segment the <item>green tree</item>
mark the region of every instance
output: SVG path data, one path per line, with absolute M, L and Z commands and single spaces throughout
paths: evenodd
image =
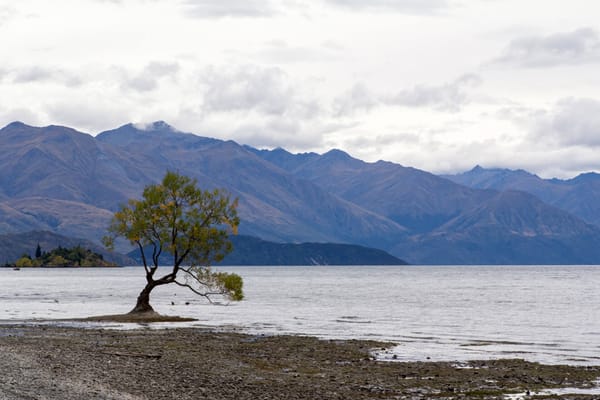
M 41 257 L 42 255 L 42 253 L 41 248 L 39 243 L 38 242 L 35 253 L 35 258 L 37 259 Z
M 70 266 L 70 265 L 69 261 L 60 255 L 54 255 L 47 263 L 47 265 L 53 267 L 61 267 Z
M 22 257 L 15 262 L 15 266 L 19 268 L 26 267 L 32 267 L 33 265 L 33 264 L 32 260 L 28 257 Z
M 242 280 L 238 275 L 214 272 L 209 268 L 213 262 L 221 260 L 233 248 L 228 238 L 230 232 L 236 233 L 239 222 L 237 214 L 237 200 L 232 201 L 227 194 L 220 190 L 206 191 L 197 188 L 197 181 L 174 172 L 167 172 L 161 183 L 145 186 L 141 200 L 132 199 L 115 214 L 108 230 L 110 234 L 103 239 L 106 246 L 111 247 L 116 237 L 123 237 L 139 249 L 144 266 L 146 277 L 146 285 L 138 296 L 136 305 L 130 313 L 153 312 L 150 302 L 150 295 L 153 289 L 159 286 L 172 283 L 189 288 L 195 293 L 208 299 L 218 295 L 237 301 L 243 299 Z M 172 258 L 172 265 L 166 274 L 157 277 L 160 254 L 168 253 Z

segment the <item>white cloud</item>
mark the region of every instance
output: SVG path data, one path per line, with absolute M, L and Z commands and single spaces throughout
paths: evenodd
M 31 110 L 26 108 L 13 108 L 9 109 L 0 110 L 0 127 L 3 127 L 12 122 L 19 121 L 29 125 L 36 126 L 40 125 L 41 120 L 39 115 L 35 113 Z
M 361 0 L 324 0 L 329 4 L 334 6 L 357 10 L 364 10 L 366 9 L 387 12 L 391 11 L 410 14 L 428 14 L 437 13 L 449 7 L 449 2 L 446 0 L 371 0 L 367 1 Z
M 263 17 L 275 15 L 277 10 L 271 1 L 267 0 L 185 0 L 183 3 L 186 15 L 193 17 L 200 18 L 239 17 Z
M 0 8 L 0 26 L 1 26 L 6 22 L 10 20 L 15 17 L 17 13 L 15 8 L 11 6 L 1 5 Z
M 591 28 L 583 28 L 572 31 L 556 33 L 545 36 L 529 36 L 516 39 L 510 42 L 503 55 L 495 60 L 494 63 L 533 68 L 546 67 L 552 67 L 560 65 L 573 65 L 600 62 L 600 38 L 597 31 Z
M 96 133 L 106 129 L 117 127 L 136 119 L 131 114 L 126 102 L 115 102 L 96 96 L 95 98 L 84 96 L 76 99 L 72 98 L 64 99 L 46 106 L 46 113 L 49 120 L 44 124 L 53 124 L 69 126 L 88 133 Z

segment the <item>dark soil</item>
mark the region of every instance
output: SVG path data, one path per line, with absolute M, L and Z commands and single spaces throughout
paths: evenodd
M 518 360 L 478 361 L 458 366 L 451 363 L 425 362 L 403 363 L 373 361 L 370 350 L 384 348 L 390 344 L 364 341 L 325 341 L 310 337 L 288 336 L 256 336 L 199 329 L 142 329 L 126 331 L 68 328 L 49 326 L 0 326 L 0 399 L 247 399 L 504 399 L 504 394 L 559 387 L 589 387 L 600 375 L 600 367 L 547 366 Z M 569 395 L 561 398 L 575 399 L 595 397 Z

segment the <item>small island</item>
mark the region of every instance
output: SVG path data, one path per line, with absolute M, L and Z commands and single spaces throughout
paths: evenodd
M 117 264 L 104 260 L 103 256 L 89 249 L 84 248 L 79 245 L 71 248 L 65 248 L 60 246 L 48 252 L 43 252 L 38 243 L 34 258 L 27 254 L 22 255 L 18 260 L 11 264 L 6 264 L 5 267 L 10 267 L 17 269 L 31 267 L 118 267 Z

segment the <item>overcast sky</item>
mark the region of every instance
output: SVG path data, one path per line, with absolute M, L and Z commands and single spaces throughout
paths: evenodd
M 181 130 L 264 148 L 283 147 L 294 152 L 323 152 L 336 147 L 368 162 L 382 159 L 439 173 L 463 171 L 475 166 L 523 168 L 545 177 L 570 177 L 584 171 L 600 171 L 600 2 L 587 0 L 189 0 L 0 0 L 0 125 L 19 120 L 32 125 L 63 124 L 94 135 L 129 122 L 164 120 Z

